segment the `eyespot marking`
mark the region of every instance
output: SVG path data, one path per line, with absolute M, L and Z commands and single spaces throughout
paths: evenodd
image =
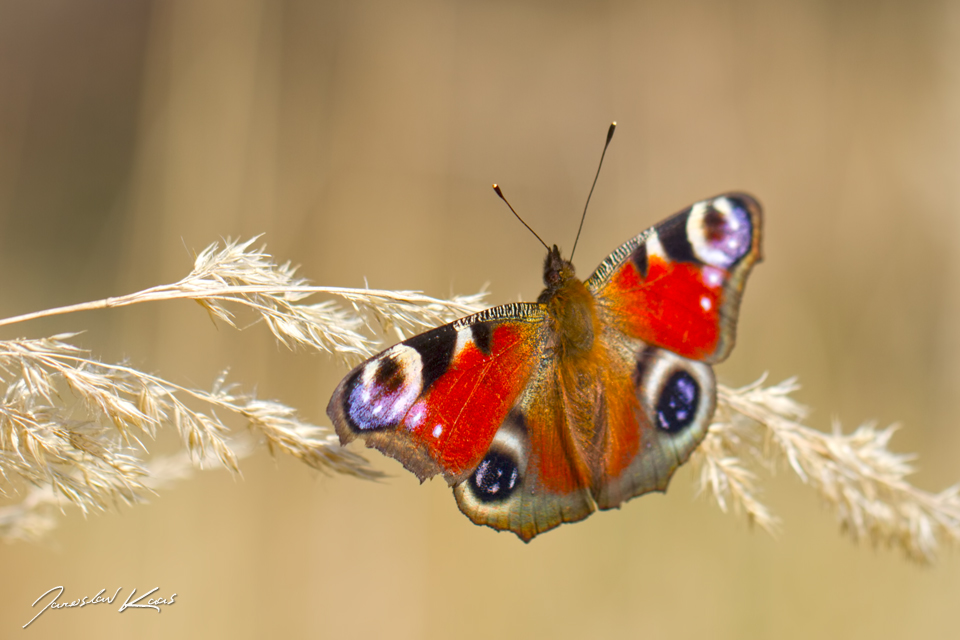
M 700 388 L 698 383 L 687 371 L 679 370 L 673 373 L 661 390 L 656 406 L 656 417 L 657 427 L 664 431 L 676 434 L 692 424 L 696 416 L 700 398 Z
M 359 431 L 372 430 L 396 426 L 411 408 L 422 391 L 422 362 L 418 351 L 401 343 L 388 350 L 379 358 L 369 362 L 348 380 L 344 395 L 344 413 L 350 426 Z
M 502 502 L 507 499 L 519 485 L 520 473 L 518 465 L 512 457 L 498 450 L 491 450 L 483 459 L 468 481 L 473 494 L 480 503 Z
M 378 361 L 374 376 L 374 381 L 376 385 L 384 387 L 388 391 L 395 391 L 402 385 L 404 378 L 399 362 L 394 357 L 386 357 Z
M 752 222 L 748 211 L 742 203 L 726 197 L 720 197 L 711 201 L 699 203 L 692 207 L 686 226 L 686 233 L 697 259 L 708 265 L 725 269 L 729 268 L 751 251 L 753 239 Z
M 499 509 L 504 507 L 506 503 L 517 498 L 517 492 L 522 485 L 526 467 L 528 440 L 526 420 L 521 410 L 515 406 L 509 413 L 494 438 L 489 449 L 477 467 L 463 483 L 458 486 L 458 500 L 463 500 L 478 507 Z

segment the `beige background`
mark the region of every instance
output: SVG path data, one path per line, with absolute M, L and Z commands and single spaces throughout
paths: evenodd
M 435 295 L 475 292 L 487 282 L 496 303 L 538 295 L 542 250 L 489 189 L 495 180 L 544 238 L 569 249 L 609 121 L 620 122 L 576 255 L 583 276 L 620 242 L 693 201 L 729 189 L 751 190 L 767 208 L 766 260 L 752 276 L 743 305 L 737 349 L 717 373 L 729 385 L 799 375 L 814 425 L 901 422 L 894 449 L 920 453 L 917 485 L 937 491 L 960 479 L 960 258 L 960 2 L 468 2 L 413 0 L 409 2 L 0 0 L 0 317 L 122 293 L 180 278 L 191 266 L 190 252 L 218 239 L 264 233 L 269 250 L 319 284 L 420 289 Z M 421 485 L 398 464 L 370 455 L 392 477 L 379 484 L 322 475 L 262 451 L 244 463 L 242 480 L 212 470 L 163 493 L 148 505 L 85 519 L 73 509 L 46 543 L 0 547 L 0 635 L 73 638 L 262 637 L 398 638 L 576 637 L 649 638 L 956 638 L 960 607 L 960 553 L 949 551 L 935 568 L 917 568 L 892 551 L 858 547 L 840 535 L 830 513 L 787 472 L 765 483 L 765 497 L 786 522 L 777 541 L 694 496 L 691 470 L 681 469 L 667 496 L 650 496 L 523 544 L 512 536 L 469 524 L 440 480 Z M 180 382 L 205 387 L 228 365 L 236 381 L 325 425 L 324 406 L 345 367 L 322 355 L 286 353 L 259 326 L 243 333 L 212 327 L 202 310 L 186 302 L 69 317 L 1 330 L 0 338 L 86 329 L 81 343 L 102 358 L 127 361 Z M 124 587 L 179 594 L 162 615 L 104 606 L 49 613 L 21 633 L 36 596 L 61 583 L 73 597 Z

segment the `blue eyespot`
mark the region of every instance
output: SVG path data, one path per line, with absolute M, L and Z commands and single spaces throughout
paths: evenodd
M 470 486 L 477 499 L 481 502 L 487 503 L 504 501 L 512 494 L 519 484 L 520 476 L 519 468 L 511 457 L 501 452 L 491 451 L 484 458 L 469 479 Z
M 677 433 L 688 427 L 693 423 L 699 405 L 700 389 L 696 380 L 687 371 L 677 371 L 671 375 L 661 391 L 656 407 L 656 415 L 657 427 L 664 431 L 671 433 Z

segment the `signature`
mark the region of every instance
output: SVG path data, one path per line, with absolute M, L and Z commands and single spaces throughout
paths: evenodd
M 64 586 L 58 586 L 50 589 L 42 594 L 31 606 L 34 607 L 50 594 L 55 593 L 53 597 L 23 628 L 29 627 L 38 617 L 49 609 L 60 609 L 81 607 L 105 603 L 112 605 L 124 587 L 118 588 L 112 597 L 104 597 L 105 589 L 101 589 L 92 599 L 86 596 L 69 602 L 58 602 L 64 591 Z M 122 612 L 128 609 L 153 609 L 161 613 L 160 605 L 175 605 L 176 592 L 167 598 L 159 597 L 148 599 L 145 603 L 141 603 L 144 599 L 158 591 L 160 587 L 156 587 L 134 600 L 137 591 L 135 587 L 117 611 Z

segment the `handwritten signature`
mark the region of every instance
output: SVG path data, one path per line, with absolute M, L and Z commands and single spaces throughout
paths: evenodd
M 123 587 L 118 588 L 112 597 L 104 597 L 105 589 L 101 589 L 92 599 L 86 596 L 69 602 L 58 602 L 64 591 L 64 586 L 58 586 L 50 589 L 41 595 L 31 606 L 34 607 L 50 594 L 56 592 L 53 597 L 23 628 L 29 627 L 38 617 L 49 609 L 58 609 L 73 608 L 105 603 L 113 604 Z M 143 600 L 160 589 L 156 587 L 132 601 L 137 592 L 135 587 L 117 611 L 121 613 L 128 609 L 153 609 L 160 613 L 160 605 L 175 605 L 176 592 L 167 598 L 160 597 L 147 599 L 146 603 L 140 604 Z

